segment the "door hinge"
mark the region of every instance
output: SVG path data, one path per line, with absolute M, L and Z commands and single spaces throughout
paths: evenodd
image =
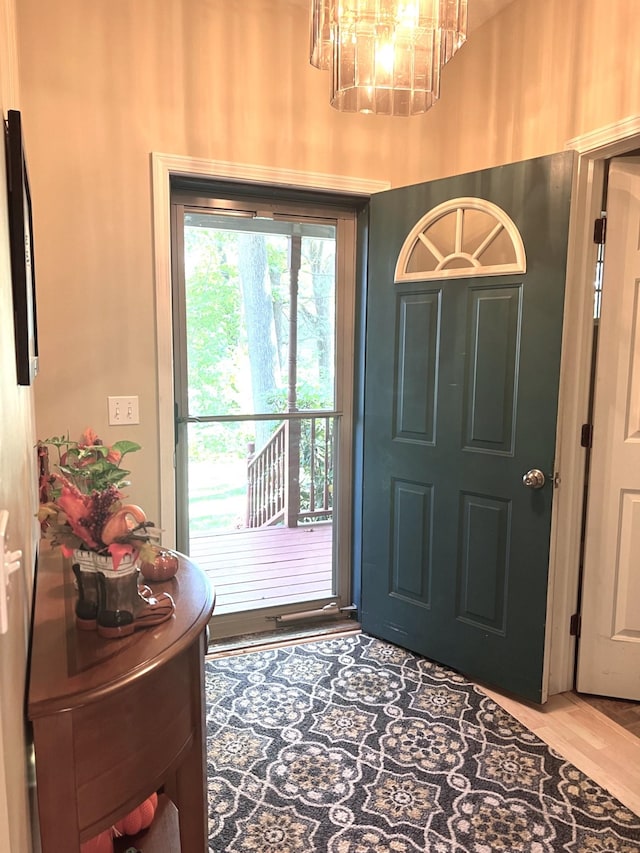
M 593 424 L 587 423 L 582 425 L 581 430 L 581 447 L 588 448 L 592 448 L 593 432 Z
M 593 240 L 595 244 L 604 245 L 606 241 L 606 215 L 594 220 L 594 233 Z
M 581 614 L 576 613 L 571 616 L 570 621 L 570 636 L 579 637 L 581 632 Z

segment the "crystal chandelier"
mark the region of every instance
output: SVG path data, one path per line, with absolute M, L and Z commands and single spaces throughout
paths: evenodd
M 315 0 L 311 0 L 311 26 L 310 63 L 317 68 L 330 71 L 332 80 L 331 105 L 340 111 L 374 113 L 386 115 L 408 115 L 426 112 L 439 97 L 441 68 L 465 41 L 467 26 L 467 0 Z

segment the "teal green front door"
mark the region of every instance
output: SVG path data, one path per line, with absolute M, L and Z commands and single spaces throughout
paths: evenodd
M 371 199 L 366 316 L 364 418 L 363 440 L 361 625 L 366 632 L 403 646 L 472 677 L 539 702 L 544 699 L 543 666 L 560 354 L 573 155 L 569 152 L 382 193 Z M 412 246 L 402 247 L 419 221 L 427 222 Z M 525 486 L 523 476 L 538 469 L 546 476 L 541 488 L 534 472 Z M 517 271 L 525 258 L 527 271 Z

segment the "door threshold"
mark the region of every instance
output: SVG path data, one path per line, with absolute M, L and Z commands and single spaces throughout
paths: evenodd
M 360 624 L 352 619 L 343 619 L 329 623 L 316 624 L 312 626 L 287 626 L 264 632 L 240 635 L 221 639 L 212 638 L 209 643 L 206 658 L 210 660 L 225 656 L 265 650 L 338 637 L 358 634 L 362 631 Z

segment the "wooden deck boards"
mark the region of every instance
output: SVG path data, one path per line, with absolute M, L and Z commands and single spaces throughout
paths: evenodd
M 219 615 L 307 601 L 332 595 L 333 578 L 332 565 L 332 524 L 315 524 L 296 528 L 276 527 L 238 530 L 233 532 L 192 538 L 190 542 L 190 556 L 197 562 L 214 584 L 216 591 L 215 615 Z

